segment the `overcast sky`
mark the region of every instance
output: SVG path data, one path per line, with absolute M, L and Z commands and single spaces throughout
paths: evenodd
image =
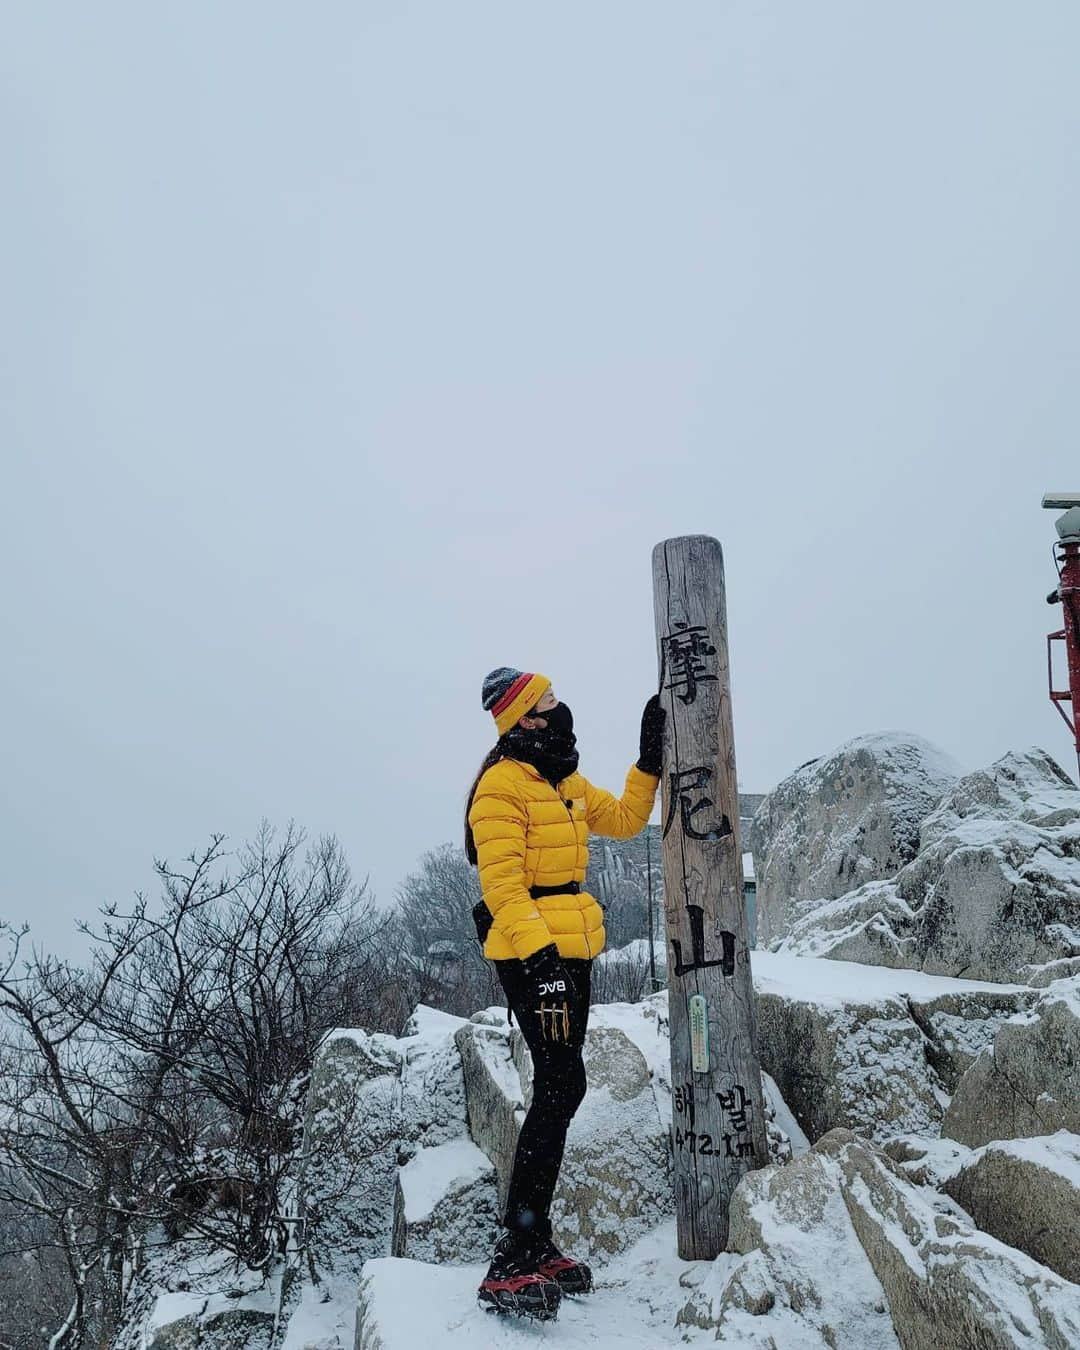
M 865 3 L 388 3 L 117 5 L 4 5 L 0 46 L 2 589 L 2 916 L 30 920 L 43 944 L 69 947 L 74 919 L 154 885 L 152 858 L 178 859 L 221 830 L 238 846 L 264 817 L 341 837 L 354 868 L 386 901 L 424 850 L 460 836 L 464 793 L 495 733 L 479 699 L 483 674 L 502 663 L 547 673 L 574 711 L 585 775 L 618 791 L 636 751 L 640 708 L 656 684 L 650 552 L 660 538 L 707 532 L 725 548 L 739 780 L 765 791 L 796 765 L 863 731 L 915 730 L 973 768 L 1035 742 L 1075 773 L 1069 737 L 1044 692 L 1054 515 L 1039 508 L 1043 491 L 1079 489 L 1080 9 L 1073 0 Z

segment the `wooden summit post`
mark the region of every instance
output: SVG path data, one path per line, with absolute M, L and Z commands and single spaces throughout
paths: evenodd
M 755 1011 L 746 924 L 729 672 L 723 554 L 717 539 L 693 534 L 661 541 L 652 552 L 654 600 L 661 701 L 667 710 L 662 777 L 662 837 L 673 1108 L 673 1157 L 679 1257 L 688 1260 L 711 1260 L 726 1248 L 730 1197 L 743 1174 L 768 1162 L 766 1126 L 757 1048 Z

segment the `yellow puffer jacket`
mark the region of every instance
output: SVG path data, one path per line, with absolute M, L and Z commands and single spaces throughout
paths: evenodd
M 578 771 L 559 782 L 558 791 L 531 764 L 506 757 L 488 768 L 480 778 L 468 816 L 477 851 L 482 896 L 494 919 L 482 950 L 488 959 L 523 959 L 554 940 L 561 956 L 569 958 L 595 958 L 604 948 L 603 909 L 589 892 L 552 894 L 533 899 L 529 892 L 533 886 L 555 886 L 585 881 L 589 833 L 628 839 L 643 830 L 652 811 L 660 778 L 630 766 L 621 799 L 591 783 Z

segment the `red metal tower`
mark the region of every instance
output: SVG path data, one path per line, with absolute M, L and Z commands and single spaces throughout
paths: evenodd
M 1043 508 L 1064 509 L 1065 513 L 1056 522 L 1058 539 L 1054 546 L 1054 558 L 1060 583 L 1047 597 L 1048 603 L 1062 605 L 1065 627 L 1048 635 L 1047 649 L 1049 697 L 1072 732 L 1080 768 L 1080 493 L 1070 494 L 1050 493 L 1043 496 Z M 1066 649 L 1068 688 L 1060 691 L 1054 688 L 1053 653 L 1055 642 L 1063 642 Z M 1062 705 L 1066 702 L 1071 703 L 1071 718 Z

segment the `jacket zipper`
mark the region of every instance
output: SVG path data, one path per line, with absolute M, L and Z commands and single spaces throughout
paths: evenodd
M 559 792 L 560 798 L 567 809 L 570 820 L 574 830 L 575 848 L 577 844 L 576 825 L 574 820 L 571 802 L 561 798 L 561 792 Z M 583 929 L 583 935 L 585 939 L 588 955 L 586 959 L 592 959 L 591 946 L 588 936 L 587 931 Z

